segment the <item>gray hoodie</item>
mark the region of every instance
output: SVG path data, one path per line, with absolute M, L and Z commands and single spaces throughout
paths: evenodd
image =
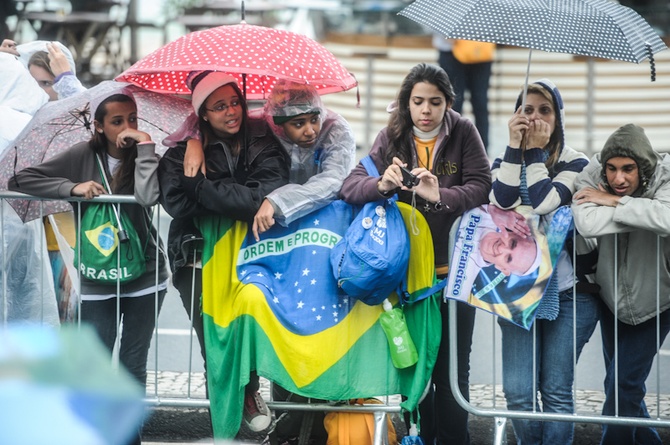
M 661 156 L 653 150 L 642 128 L 629 123 L 615 131 L 606 142 L 602 151 L 594 156 L 587 167 L 577 176 L 576 183 L 577 190 L 587 187 L 598 188 L 599 184 L 608 187 L 603 175 L 603 164 L 612 157 L 630 157 L 636 161 L 640 174 L 640 188 L 631 196 L 624 196 L 616 207 L 602 206 L 594 203 L 572 204 L 577 230 L 585 237 L 597 237 L 599 256 L 595 281 L 601 286 L 601 296 L 612 312 L 616 314 L 619 320 L 629 325 L 637 325 L 657 315 L 656 298 L 658 288 L 660 313 L 670 308 L 670 241 L 667 237 L 670 233 L 670 155 Z

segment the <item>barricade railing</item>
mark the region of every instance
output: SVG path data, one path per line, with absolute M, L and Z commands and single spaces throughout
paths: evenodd
M 455 399 L 460 406 L 475 416 L 494 418 L 494 445 L 506 444 L 507 419 L 514 419 L 602 424 L 635 427 L 670 428 L 670 418 L 661 418 L 661 366 L 660 353 L 662 345 L 660 338 L 660 272 L 665 266 L 661 263 L 663 256 L 661 237 L 657 235 L 656 252 L 656 263 L 654 269 L 656 284 L 656 352 L 655 367 L 656 371 L 655 394 L 656 416 L 644 417 L 627 417 L 619 415 L 619 380 L 618 371 L 619 367 L 618 342 L 618 306 L 614 311 L 614 359 L 615 415 L 592 415 L 577 412 L 576 405 L 573 413 L 556 413 L 539 411 L 534 408 L 530 411 L 517 411 L 498 406 L 497 401 L 496 366 L 496 340 L 491 342 L 493 350 L 492 369 L 493 380 L 491 384 L 493 390 L 492 405 L 487 407 L 483 401 L 466 400 L 458 385 L 457 310 L 458 301 L 448 300 L 449 308 L 449 359 L 450 387 Z M 577 381 L 576 326 L 573 322 L 573 367 L 575 378 L 572 389 L 573 398 L 576 403 Z M 538 395 L 539 389 L 536 379 L 537 349 L 534 341 L 533 374 L 532 384 L 533 394 Z M 613 260 L 613 282 L 618 284 L 618 261 L 616 248 Z M 572 316 L 574 321 L 579 309 L 575 298 Z M 572 263 L 576 265 L 576 246 L 572 253 Z M 574 277 L 573 298 L 576 292 L 577 277 Z M 615 300 L 618 301 L 618 286 L 615 285 Z M 618 246 L 618 235 L 615 233 L 615 245 Z M 650 252 L 649 258 L 653 258 L 654 252 Z M 639 277 L 641 281 L 650 277 Z M 603 306 L 601 310 L 609 310 Z M 577 235 L 573 230 L 573 237 Z M 495 315 L 489 315 L 493 319 Z
M 188 364 L 186 390 L 181 394 L 164 394 L 159 387 L 159 374 L 163 371 L 159 367 L 159 347 L 157 339 L 160 330 L 159 305 L 156 303 L 154 336 L 152 340 L 153 354 L 148 360 L 153 362 L 153 370 L 147 369 L 148 379 L 146 390 L 145 404 L 152 408 L 164 407 L 185 408 L 209 408 L 210 404 L 209 399 L 204 395 L 195 395 L 192 390 L 192 380 L 196 372 L 192 368 L 193 355 L 197 353 L 193 346 L 195 335 L 191 316 L 189 328 Z M 18 217 L 5 203 L 13 199 L 17 199 L 40 202 L 37 222 L 41 228 L 41 236 L 35 241 L 38 252 L 46 253 L 46 242 L 42 220 L 48 215 L 43 206 L 43 202 L 51 200 L 9 191 L 0 191 L 0 246 L 2 250 L 0 257 L 0 302 L 1 314 L 0 325 L 5 325 L 10 321 L 8 312 L 9 300 L 12 296 L 7 286 L 7 278 L 8 265 L 11 259 L 7 257 L 7 243 L 12 241 L 13 233 L 7 233 L 8 222 L 11 217 L 15 225 Z M 382 396 L 383 404 L 373 404 L 353 405 L 329 403 L 300 403 L 268 400 L 269 409 L 277 411 L 330 412 L 372 413 L 374 415 L 375 433 L 374 445 L 388 444 L 387 418 L 390 413 L 401 413 L 401 405 L 392 402 L 390 396 Z M 103 195 L 88 201 L 115 204 L 136 204 L 135 197 L 124 195 Z M 45 298 L 56 297 L 47 291 L 49 287 L 44 273 L 40 273 L 39 292 L 43 307 Z M 162 207 L 155 205 L 152 213 L 154 226 L 160 238 Z M 120 324 L 119 299 L 120 287 L 117 283 L 117 335 Z M 84 199 L 73 197 L 65 201 L 72 202 L 74 206 L 80 206 Z M 43 258 L 39 258 L 41 267 L 48 267 L 49 276 L 51 267 Z M 76 323 L 81 323 L 80 313 L 81 299 L 78 303 Z M 191 292 L 191 308 L 197 308 L 193 292 Z M 38 317 L 34 322 L 43 323 L 43 317 Z M 156 283 L 158 283 L 158 267 L 156 267 Z M 75 227 L 80 226 L 81 215 Z M 162 236 L 163 247 L 167 240 Z M 158 302 L 158 290 L 154 295 Z M 77 229 L 77 237 L 82 236 Z
M 485 406 L 483 401 L 472 400 L 468 402 L 459 390 L 457 379 L 458 374 L 457 355 L 457 320 L 455 308 L 456 302 L 450 300 L 449 321 L 450 362 L 451 388 L 456 399 L 461 406 L 473 415 L 495 419 L 495 432 L 494 443 L 502 444 L 505 437 L 507 419 L 522 419 L 544 421 L 550 421 L 670 428 L 670 419 L 660 417 L 661 377 L 662 373 L 660 360 L 656 360 L 656 398 L 657 414 L 650 418 L 618 416 L 619 409 L 616 405 L 614 416 L 580 414 L 576 412 L 563 414 L 534 411 L 514 411 L 496 405 L 495 359 L 491 360 L 494 378 L 492 384 L 494 392 L 492 407 Z M 189 340 L 187 388 L 183 394 L 169 396 L 160 392 L 158 374 L 162 371 L 159 367 L 157 334 L 160 329 L 159 311 L 155 310 L 154 355 L 150 358 L 154 366 L 148 373 L 154 375 L 153 383 L 147 385 L 145 402 L 149 407 L 205 408 L 209 407 L 209 400 L 204 396 L 195 396 L 191 390 L 191 380 L 196 373 L 192 368 L 192 359 L 195 352 L 193 347 L 194 331 L 191 319 L 189 329 Z M 386 425 L 388 413 L 401 413 L 400 404 L 390 403 L 387 397 L 384 404 L 358 406 L 323 403 L 303 403 L 268 401 L 270 409 L 284 411 L 355 412 L 373 413 L 375 417 L 375 445 L 388 442 Z M 3 204 L 0 208 L 0 246 L 2 250 L 0 261 L 2 268 L 0 276 L 0 300 L 2 311 L 2 325 L 8 322 L 8 295 L 6 270 L 9 262 L 7 244 L 13 235 L 5 230 L 6 221 L 11 217 L 8 212 L 14 211 Z M 133 196 L 106 195 L 93 199 L 98 202 L 132 204 L 136 202 Z M 656 245 L 657 257 L 655 268 L 657 287 L 657 315 L 660 307 L 660 289 L 658 285 L 660 273 L 664 266 L 660 261 L 661 240 L 658 236 Z M 43 199 L 9 191 L 0 191 L 0 197 L 3 201 L 13 199 L 24 199 L 34 201 L 44 201 Z M 161 222 L 162 208 L 156 205 L 153 214 L 154 222 L 157 232 L 161 234 Z M 37 242 L 40 252 L 46 252 L 46 242 L 43 235 Z M 656 326 L 657 352 L 661 349 L 659 322 Z M 42 297 L 47 294 L 44 290 L 49 286 L 42 281 L 39 292 Z M 84 199 L 72 198 L 68 199 L 77 205 Z M 618 387 L 618 376 L 615 374 L 615 387 Z M 39 221 L 46 215 L 40 210 Z M 616 283 L 617 277 L 617 268 L 613 275 Z M 495 356 L 496 341 L 492 342 Z M 532 381 L 533 388 L 537 388 L 537 382 Z M 572 369 L 577 369 L 575 360 Z M 618 361 L 617 350 L 614 361 Z M 573 251 L 573 263 L 576 256 Z M 615 256 L 614 264 L 619 260 Z M 619 335 L 615 330 L 615 339 Z M 576 306 L 572 312 L 578 311 Z M 193 301 L 192 307 L 197 307 Z

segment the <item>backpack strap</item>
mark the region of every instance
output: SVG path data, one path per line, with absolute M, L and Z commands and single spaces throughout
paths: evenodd
M 117 223 L 118 231 L 118 235 L 119 242 L 124 242 L 128 239 L 120 218 L 120 206 L 117 208 L 112 202 L 111 206 L 113 210 Z M 112 194 L 111 188 L 108 181 L 102 162 L 97 152 L 95 155 L 102 182 L 104 187 L 108 194 Z
M 445 279 L 438 280 L 438 282 L 430 288 L 426 290 L 414 299 L 410 300 L 411 296 L 407 290 L 404 282 L 401 283 L 398 290 L 399 299 L 402 305 L 410 303 L 416 303 L 433 295 L 438 292 L 442 291 L 447 285 L 448 278 L 443 278 Z
M 360 162 L 365 168 L 369 176 L 374 177 L 379 177 L 381 176 L 375 164 L 370 155 L 367 155 L 360 160 Z M 393 201 L 397 201 L 398 197 L 397 193 L 387 198 L 384 198 Z
M 365 168 L 369 176 L 374 177 L 378 177 L 380 176 L 379 172 L 370 155 L 367 155 L 360 160 L 361 163 Z
M 145 254 L 148 246 L 149 240 L 153 235 L 151 228 L 147 222 L 146 218 L 148 218 L 149 224 L 153 219 L 153 207 L 150 215 L 144 207 L 143 210 L 143 220 L 147 233 L 147 238 L 144 245 L 143 254 Z M 100 157 L 97 152 L 95 155 L 99 172 L 103 182 L 103 186 L 106 190 L 108 194 L 113 194 L 102 162 Z M 115 215 L 117 221 L 119 232 L 119 241 L 123 242 L 127 240 L 127 235 L 122 225 L 120 217 L 121 205 L 118 205 L 118 210 L 114 203 L 110 203 Z M 156 236 L 154 240 L 157 247 L 160 245 Z

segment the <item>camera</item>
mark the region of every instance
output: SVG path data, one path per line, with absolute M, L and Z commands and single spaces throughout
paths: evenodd
M 402 175 L 402 184 L 406 187 L 410 188 L 415 186 L 419 184 L 420 180 L 417 176 L 411 173 L 407 168 L 400 166 L 401 171 Z

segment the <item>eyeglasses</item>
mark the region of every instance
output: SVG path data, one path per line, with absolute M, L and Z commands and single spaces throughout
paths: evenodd
M 227 111 L 230 107 L 232 107 L 236 108 L 240 106 L 240 101 L 238 100 L 234 100 L 228 105 L 224 104 L 220 104 L 216 105 L 213 109 L 210 109 L 205 107 L 205 110 L 212 112 L 219 113 Z

